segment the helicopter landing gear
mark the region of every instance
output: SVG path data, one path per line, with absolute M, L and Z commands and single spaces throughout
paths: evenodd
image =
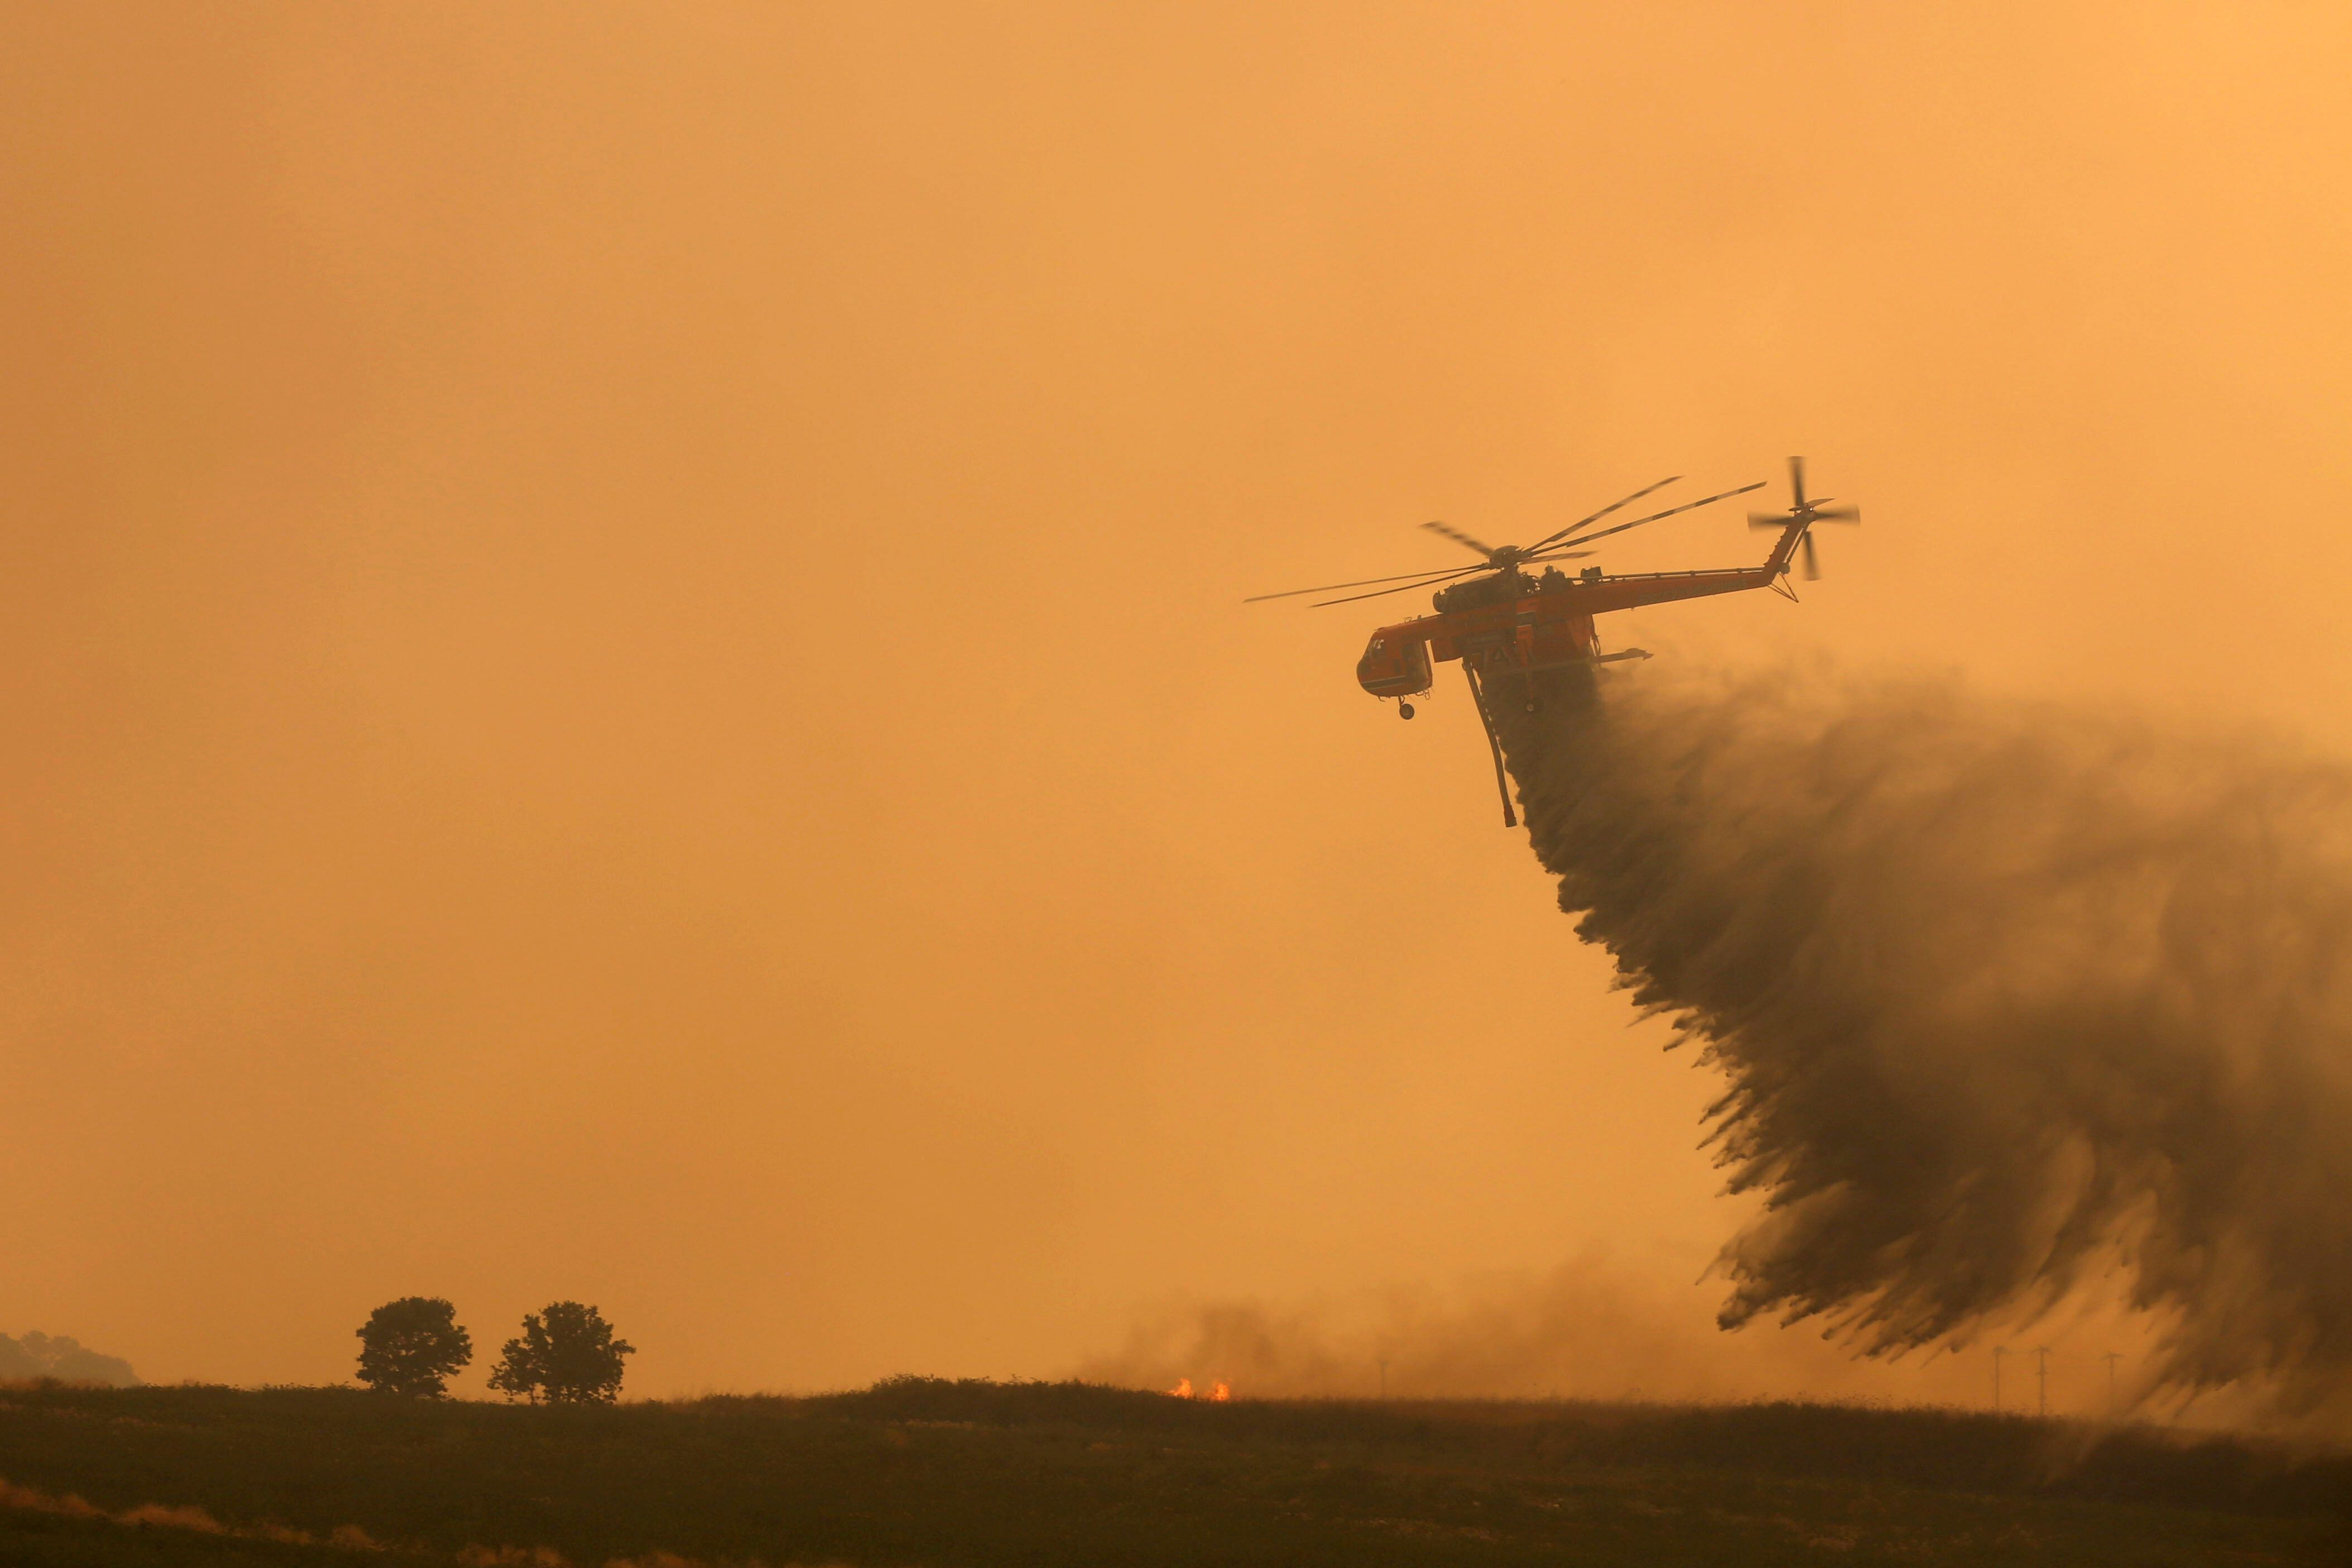
M 1410 721 L 1415 716 L 1415 710 L 1412 704 L 1409 702 L 1400 702 L 1399 707 L 1400 717 L 1403 720 Z

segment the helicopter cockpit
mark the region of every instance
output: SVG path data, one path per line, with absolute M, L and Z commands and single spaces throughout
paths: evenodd
M 1369 692 L 1384 697 L 1418 694 L 1429 689 L 1433 673 L 1428 644 L 1417 638 L 1393 635 L 1393 629 L 1374 634 L 1359 662 L 1357 673 L 1360 684 Z

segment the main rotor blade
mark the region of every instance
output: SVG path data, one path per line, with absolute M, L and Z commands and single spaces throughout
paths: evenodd
M 1533 563 L 1587 558 L 1598 552 L 1582 550 L 1559 550 L 1522 557 L 1520 564 L 1525 565 Z
M 1702 507 L 1725 499 L 1763 488 L 1765 481 L 1759 482 L 1717 494 L 1564 542 L 1568 543 L 1581 545 L 1665 518 Z
M 1321 607 L 1409 591 L 1416 587 L 1431 586 L 1434 582 L 1472 575 L 1493 569 L 1483 564 L 1461 569 L 1436 579 L 1420 584 L 1408 584 L 1393 588 L 1378 589 L 1371 593 L 1352 595 L 1340 599 L 1318 602 L 1309 607 Z
M 1636 491 L 1528 547 L 1529 553 L 1558 542 L 1563 542 L 1566 537 L 1664 486 L 1677 481 L 1681 476 L 1672 476 Z
M 1244 603 L 1253 603 L 1319 592 L 1334 592 L 1345 588 L 1367 586 L 1375 584 L 1405 582 L 1405 580 L 1459 574 L 1463 572 L 1485 569 L 1478 567 L 1466 568 L 1433 569 L 1377 579 L 1362 580 L 1347 584 L 1325 585 L 1244 598 Z
M 1477 552 L 1481 556 L 1491 560 L 1495 552 L 1493 548 L 1439 521 L 1433 521 L 1421 525 L 1423 529 L 1436 532 Z

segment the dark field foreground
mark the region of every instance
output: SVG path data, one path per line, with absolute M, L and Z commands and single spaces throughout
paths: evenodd
M 1196 1403 L 1083 1385 L 955 1384 L 903 1380 L 852 1394 L 576 1408 L 410 1403 L 350 1390 L 0 1386 L 0 1562 L 12 1565 L 364 1565 L 733 1563 L 910 1564 L 1527 1563 L 2154 1563 L 2352 1562 L 2352 1458 L 1978 1415 L 1788 1405 L 1696 1408 L 1535 1404 Z

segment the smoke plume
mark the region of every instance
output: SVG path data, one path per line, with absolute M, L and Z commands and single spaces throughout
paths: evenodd
M 2179 1391 L 2252 1384 L 2304 1416 L 2352 1417 L 2352 772 L 2259 737 L 2193 734 L 2126 716 L 1985 701 L 1933 683 L 1863 685 L 1819 669 L 1741 679 L 1664 676 L 1537 675 L 1532 715 L 1525 684 L 1496 683 L 1492 705 L 1536 850 L 1583 938 L 1606 947 L 1640 1006 L 1668 1015 L 1725 1079 L 1711 1140 L 1732 1185 L 1768 1201 L 1723 1252 L 1723 1325 L 1815 1319 L 1874 1354 L 1956 1341 L 1987 1322 L 2050 1307 L 2117 1264 L 2129 1303 L 2163 1326 L 2154 1380 Z
M 1441 1287 L 1392 1288 L 1341 1299 L 1273 1304 L 1237 1299 L 1175 1305 L 1139 1321 L 1118 1352 L 1085 1362 L 1076 1375 L 1090 1381 L 1165 1389 L 1185 1377 L 1199 1386 L 1224 1380 L 1243 1397 L 1558 1397 L 1708 1402 L 1770 1397 L 1837 1397 L 1952 1403 L 1981 1399 L 1982 1368 L 1933 1356 L 1908 1358 L 1898 1366 L 1862 1363 L 1813 1331 L 1760 1325 L 1735 1336 L 1717 1331 L 1701 1294 L 1628 1266 L 1596 1247 L 1540 1275 L 1497 1275 Z

